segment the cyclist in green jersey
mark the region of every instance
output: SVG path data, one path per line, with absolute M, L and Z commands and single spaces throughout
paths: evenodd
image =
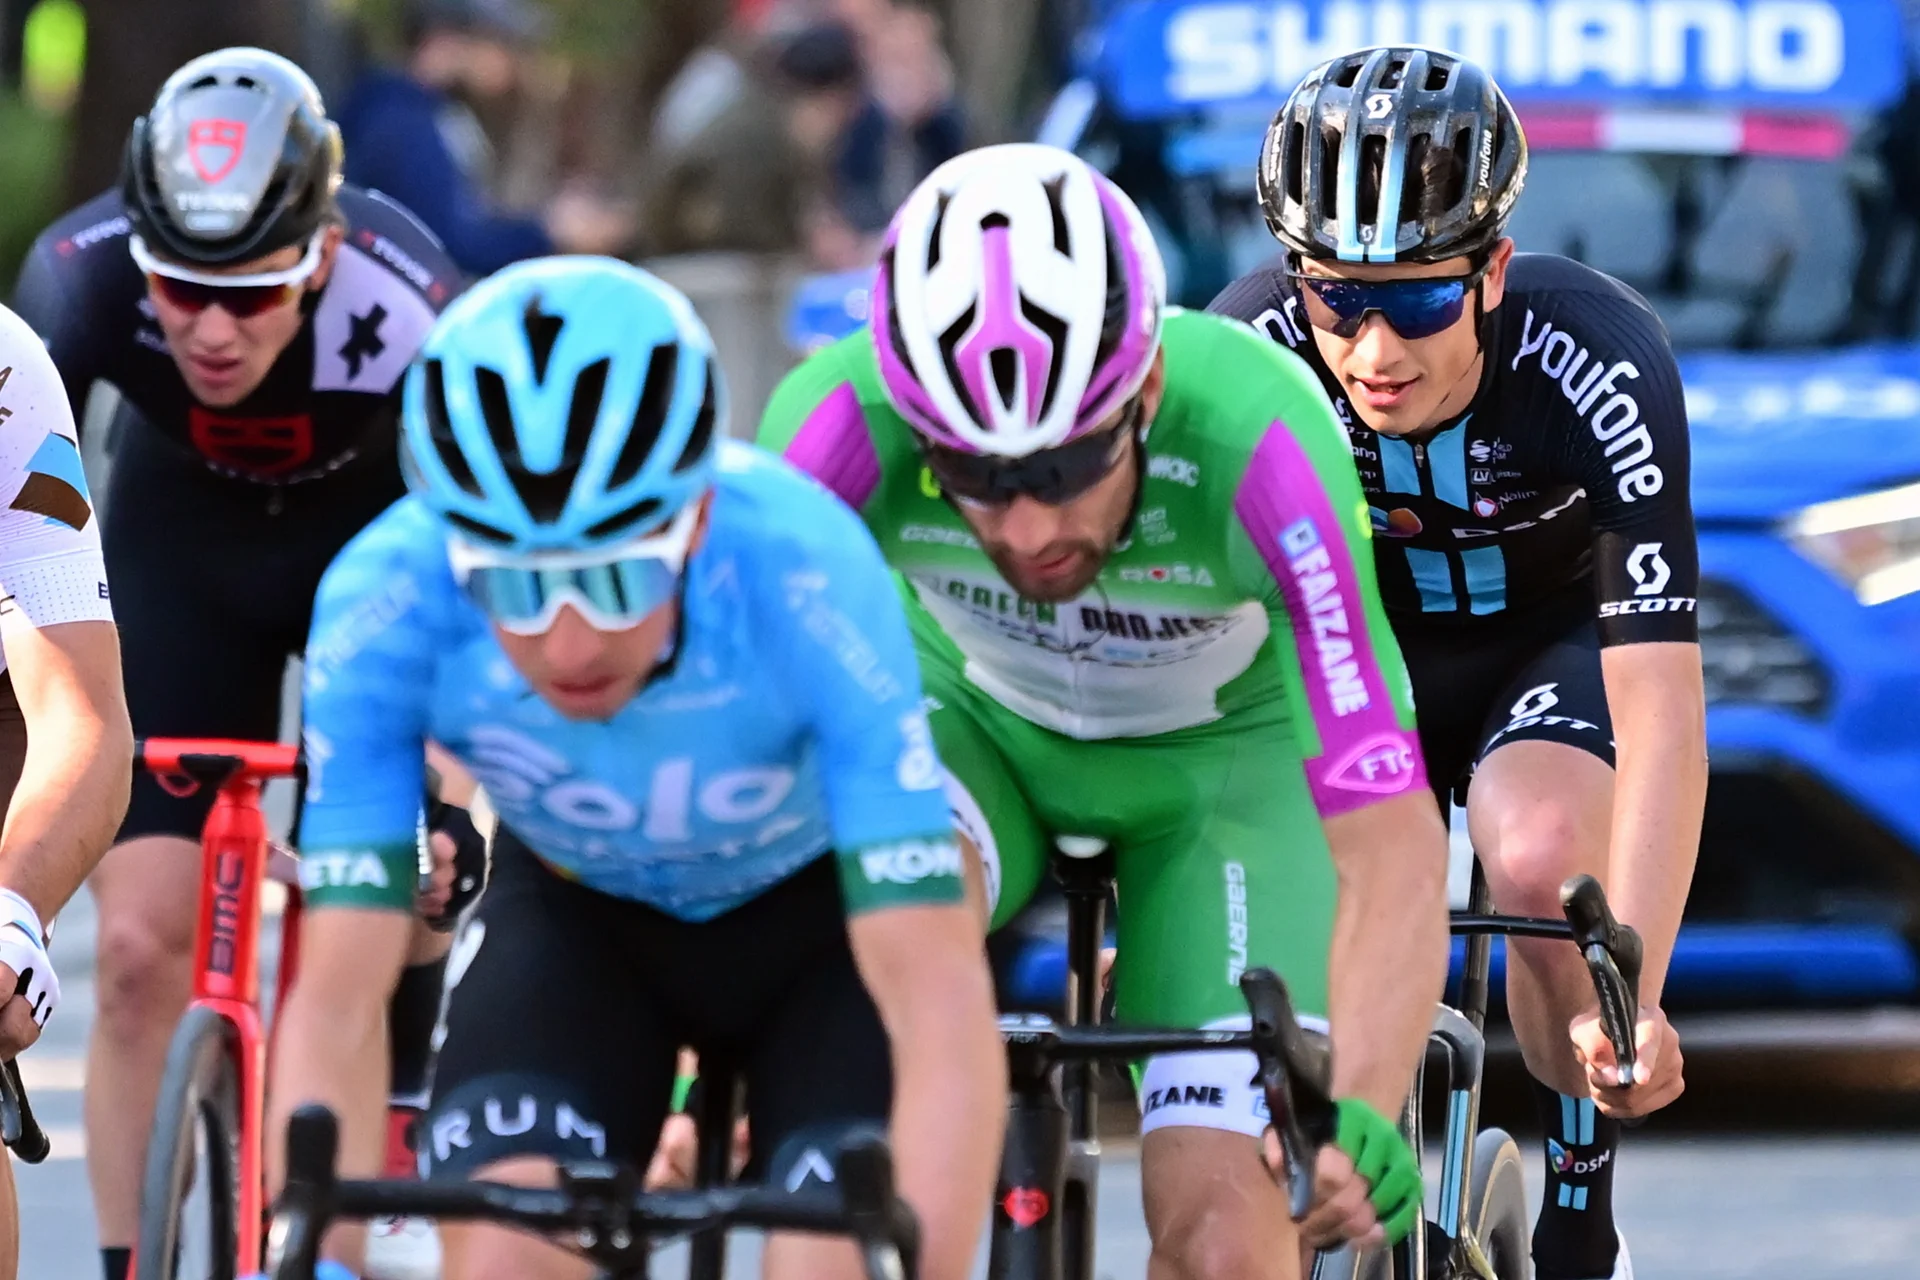
M 969 152 L 934 171 L 898 212 L 883 253 L 871 326 L 812 357 L 775 392 L 760 437 L 859 509 L 909 586 L 909 611 L 956 822 L 983 863 L 996 926 L 1018 911 L 1038 885 L 1052 834 L 1099 836 L 1115 848 L 1120 909 L 1116 1002 L 1123 1019 L 1178 1025 L 1245 1025 L 1237 978 L 1248 965 L 1272 965 L 1304 1009 L 1331 1021 L 1341 1133 L 1317 1166 L 1320 1202 L 1299 1231 L 1311 1245 L 1402 1236 L 1420 1211 L 1418 1170 L 1393 1124 L 1423 1047 L 1445 966 L 1445 836 L 1426 790 L 1405 673 L 1373 579 L 1369 521 L 1340 426 L 1305 364 L 1240 325 L 1164 307 L 1164 266 L 1138 212 L 1124 194 L 1070 153 L 1013 144 Z M 1143 1183 L 1157 1276 L 1292 1276 L 1298 1255 L 1283 1197 L 1255 1157 L 1266 1123 L 1249 1056 L 1189 1055 L 1152 1060 L 1141 1079 Z

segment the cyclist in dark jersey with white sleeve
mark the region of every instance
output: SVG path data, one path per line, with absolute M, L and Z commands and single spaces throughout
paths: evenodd
M 1501 910 L 1555 916 L 1561 882 L 1578 871 L 1600 876 L 1616 910 L 1647 942 L 1634 1077 L 1622 1083 L 1598 1021 L 1592 987 L 1576 950 L 1552 941 L 1509 943 L 1508 1002 L 1547 1130 L 1545 1196 L 1532 1247 L 1541 1280 L 1632 1277 L 1611 1213 L 1612 1166 L 1622 1121 L 1666 1106 L 1683 1088 L 1678 1040 L 1659 1003 L 1697 851 L 1706 780 L 1703 689 L 1696 620 L 1697 553 L 1688 489 L 1688 435 L 1680 382 L 1663 326 L 1646 303 L 1623 284 L 1564 257 L 1518 254 L 1503 231 L 1526 176 L 1526 142 L 1510 103 L 1480 67 L 1444 53 L 1406 46 L 1366 49 L 1334 59 L 1306 76 L 1270 125 L 1259 166 L 1259 199 L 1285 258 L 1230 285 L 1210 308 L 1243 319 L 1308 359 L 1336 401 L 1371 512 L 1380 589 L 1409 668 L 1428 776 L 1442 803 L 1469 771 L 1468 828 Z
M 403 493 L 395 449 L 399 379 L 460 277 L 431 235 L 397 204 L 340 183 L 339 138 L 310 79 L 288 60 L 240 47 L 198 57 L 172 75 L 130 135 L 122 185 L 60 218 L 34 244 L 17 287 L 16 308 L 45 341 L 76 410 L 97 379 L 115 385 L 128 408 L 115 445 L 102 533 L 134 732 L 143 736 L 275 738 L 287 657 L 302 650 L 319 577 L 339 547 Z M 86 1078 L 89 1165 L 107 1280 L 123 1276 L 136 1229 L 141 1158 L 167 1042 L 187 1000 L 200 860 L 197 837 L 212 797 L 175 798 L 140 776 L 117 841 L 90 879 L 100 914 L 98 1004 Z M 400 1000 L 411 1001 L 420 1076 L 439 994 L 439 969 L 421 965 Z

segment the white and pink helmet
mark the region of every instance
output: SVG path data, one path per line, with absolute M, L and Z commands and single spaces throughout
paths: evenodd
M 1063 444 L 1099 424 L 1139 389 L 1158 351 L 1166 291 L 1164 264 L 1138 208 L 1117 186 L 1067 150 L 1035 144 L 1003 144 L 966 152 L 935 169 L 908 197 L 890 226 L 876 285 L 872 327 L 885 389 L 894 408 L 934 444 L 966 452 L 1018 458 Z

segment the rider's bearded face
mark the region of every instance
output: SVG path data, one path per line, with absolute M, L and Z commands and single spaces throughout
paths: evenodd
M 1143 449 L 1133 444 L 1119 450 L 1119 459 L 1112 471 L 1084 493 L 1062 504 L 1048 505 L 1023 495 L 1006 504 L 995 506 L 956 501 L 955 505 L 1005 580 L 1020 596 L 1036 602 L 1055 603 L 1076 598 L 1092 584 L 1120 539 L 1133 504 Z M 1142 421 L 1150 422 L 1160 406 L 1165 384 L 1164 355 L 1157 355 L 1140 393 Z M 1100 431 L 1119 426 L 1128 411 L 1124 405 Z
M 1477 390 L 1483 366 L 1471 294 L 1461 316 L 1451 327 L 1429 337 L 1411 340 L 1401 337 L 1378 311 L 1366 317 L 1356 335 L 1348 339 L 1313 324 L 1312 335 L 1319 352 L 1362 422 L 1381 434 L 1399 436 L 1439 424 L 1467 409 Z M 1300 264 L 1303 273 L 1366 281 L 1467 276 L 1476 265 L 1465 256 L 1433 263 L 1363 264 L 1308 260 Z M 1510 239 L 1500 241 L 1479 287 L 1482 309 L 1491 312 L 1503 299 L 1506 268 L 1514 249 Z

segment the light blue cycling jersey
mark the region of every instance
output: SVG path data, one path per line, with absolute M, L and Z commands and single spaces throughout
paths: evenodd
M 442 744 L 477 776 L 504 825 L 555 869 L 589 887 L 692 921 L 710 919 L 754 897 L 834 848 L 850 913 L 903 903 L 960 901 L 960 866 L 900 599 L 877 547 L 858 517 L 814 482 L 774 457 L 731 441 L 722 445 L 706 539 L 687 567 L 678 658 L 607 722 L 569 722 L 544 702 L 508 662 L 485 619 L 452 578 L 443 525 L 412 497 L 398 502 L 345 547 L 322 579 L 307 656 L 304 713 L 309 780 L 301 833 L 303 880 L 311 904 L 412 908 L 427 739 Z

